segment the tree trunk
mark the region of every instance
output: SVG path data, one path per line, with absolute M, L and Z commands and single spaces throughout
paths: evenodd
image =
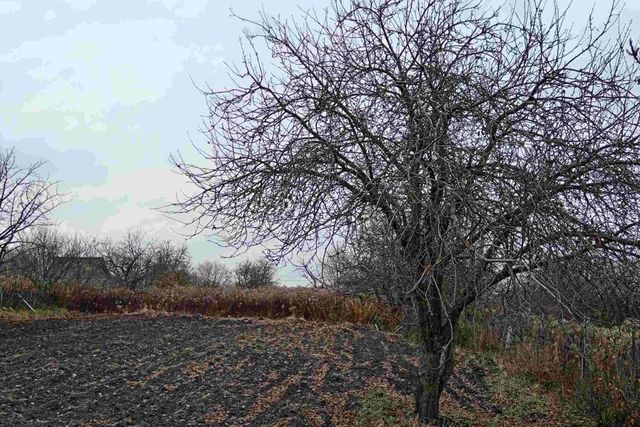
M 435 309 L 431 304 L 431 310 L 427 310 L 426 302 L 421 301 L 417 303 L 418 322 L 421 340 L 420 347 L 420 363 L 416 393 L 416 411 L 421 421 L 434 422 L 439 422 L 439 402 L 441 394 L 445 387 L 447 382 L 453 371 L 453 360 L 455 342 L 454 337 L 457 324 L 456 319 L 446 318 L 443 323 L 440 318 L 441 310 Z
M 420 419 L 426 421 L 437 421 L 439 418 L 439 402 L 442 391 L 440 384 L 440 375 L 438 367 L 438 355 L 434 352 L 425 355 L 423 351 L 420 363 L 420 367 L 417 387 L 416 392 L 416 411 Z

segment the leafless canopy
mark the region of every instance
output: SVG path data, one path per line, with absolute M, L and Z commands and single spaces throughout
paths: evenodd
M 108 270 L 120 285 L 135 289 L 151 286 L 156 279 L 167 273 L 183 273 L 188 271 L 190 267 L 190 256 L 185 245 L 178 246 L 169 241 L 158 241 L 149 239 L 145 232 L 129 230 L 123 238 L 117 241 L 106 239 L 100 242 L 97 250 L 99 255 L 104 258 Z
M 53 209 L 63 202 L 63 198 L 57 189 L 57 184 L 39 175 L 44 162 L 38 162 L 25 167 L 19 166 L 16 162 L 15 153 L 13 149 L 0 150 L 0 265 L 2 265 L 8 253 L 18 245 L 25 232 L 34 225 L 47 223 L 49 215 Z
M 241 262 L 234 268 L 233 273 L 235 280 L 235 286 L 240 288 L 253 289 L 263 287 L 276 286 L 276 274 L 275 267 L 267 260 L 263 259 L 259 259 L 254 261 L 246 260 Z
M 191 274 L 191 281 L 197 286 L 219 288 L 226 288 L 230 286 L 232 282 L 232 273 L 224 264 L 218 261 L 213 261 L 207 260 L 198 264 L 193 270 Z
M 422 368 L 416 408 L 423 419 L 436 418 L 438 397 L 452 369 L 452 351 L 458 315 L 480 294 L 505 279 L 588 254 L 619 259 L 636 258 L 640 252 L 640 156 L 636 65 L 609 33 L 616 25 L 615 4 L 604 23 L 590 25 L 579 35 L 566 30 L 564 12 L 556 10 L 551 18 L 543 18 L 543 1 L 529 0 L 509 15 L 484 12 L 479 3 L 462 0 L 337 0 L 325 14 L 309 13 L 304 21 L 284 22 L 264 16 L 255 23 L 256 33 L 247 33 L 244 61 L 231 70 L 236 79 L 232 88 L 207 92 L 210 113 L 206 130 L 211 147 L 201 150 L 207 163 L 203 166 L 192 165 L 179 157 L 173 160 L 198 190 L 175 205 L 177 213 L 195 214 L 197 230 L 213 230 L 234 246 L 279 242 L 276 258 L 308 249 L 320 253 L 332 242 L 348 241 L 371 218 L 382 222 L 412 267 L 406 288 L 413 298 L 422 332 Z M 254 43 L 267 43 L 273 57 L 264 63 L 254 48 Z

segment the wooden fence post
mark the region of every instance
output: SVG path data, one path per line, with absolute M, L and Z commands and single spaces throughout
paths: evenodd
M 580 371 L 581 379 L 585 379 L 588 375 L 589 366 L 588 361 L 588 337 L 587 339 L 588 331 L 588 326 L 589 322 L 586 321 L 582 324 L 583 328 L 582 335 L 580 339 Z

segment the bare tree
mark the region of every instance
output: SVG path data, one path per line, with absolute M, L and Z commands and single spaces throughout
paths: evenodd
M 186 277 L 190 269 L 191 263 L 190 255 L 188 249 L 184 244 L 178 246 L 169 240 L 164 240 L 152 244 L 150 256 L 152 257 L 150 276 L 151 281 L 155 280 L 161 276 L 170 273 L 175 273 Z
M 385 224 L 371 221 L 359 228 L 357 236 L 349 243 L 331 248 L 319 262 L 315 279 L 325 287 L 351 294 L 368 294 L 376 296 L 377 298 L 395 306 L 404 304 L 408 301 L 405 284 L 412 279 L 410 266 L 406 264 L 401 248 L 396 244 L 395 239 L 386 233 Z M 314 274 L 308 271 L 307 275 Z
M 121 240 L 115 241 L 108 239 L 103 240 L 98 246 L 98 252 L 104 259 L 110 273 L 119 283 L 132 289 L 140 289 L 152 285 L 155 280 L 168 273 L 176 273 L 186 277 L 190 267 L 190 256 L 185 245 L 178 246 L 168 240 L 160 241 L 149 239 L 144 232 L 129 230 Z
M 219 262 L 207 260 L 197 265 L 197 266 L 192 273 L 192 280 L 196 286 L 205 287 L 226 288 L 231 284 L 232 276 L 231 271 L 223 264 Z
M 276 286 L 275 275 L 275 268 L 268 260 L 262 259 L 253 261 L 247 260 L 237 264 L 233 271 L 235 278 L 235 286 L 240 288 L 253 289 L 263 287 Z
M 105 261 L 108 269 L 112 276 L 115 277 L 119 284 L 133 289 L 145 287 L 150 283 L 149 276 L 149 272 L 152 267 L 152 249 L 153 242 L 147 241 L 144 232 L 128 231 L 121 241 L 114 241 L 110 239 L 103 240 L 98 247 L 98 251 Z
M 541 282 L 545 291 L 544 297 L 537 299 L 542 301 L 547 300 L 547 307 L 555 300 L 559 300 L 561 304 L 556 304 L 559 316 L 565 316 L 567 311 L 581 320 L 606 324 L 619 324 L 628 318 L 640 318 L 640 260 L 634 257 L 614 256 L 603 257 L 593 252 L 585 255 L 577 256 L 569 262 L 557 263 L 551 263 L 542 271 L 535 272 L 534 279 Z
M 193 165 L 178 156 L 173 163 L 191 180 L 197 191 L 174 204 L 174 213 L 194 216 L 195 233 L 209 229 L 235 247 L 281 243 L 267 254 L 276 259 L 309 250 L 320 255 L 335 242 L 349 242 L 370 217 L 380 218 L 410 270 L 403 290 L 412 298 L 420 331 L 420 362 L 415 407 L 422 420 L 437 420 L 440 395 L 452 372 L 455 338 L 460 314 L 480 296 L 508 278 L 529 274 L 585 255 L 637 258 L 640 252 L 640 149 L 638 127 L 640 107 L 636 84 L 637 68 L 629 56 L 608 38 L 616 22 L 615 4 L 602 25 L 589 25 L 580 35 L 565 29 L 563 12 L 557 10 L 551 19 L 543 19 L 543 1 L 528 0 L 509 16 L 486 12 L 475 2 L 460 0 L 337 0 L 326 14 L 308 14 L 304 22 L 284 22 L 264 16 L 255 24 L 256 34 L 247 33 L 244 60 L 232 70 L 236 78 L 233 88 L 206 93 L 211 114 L 207 126 L 210 148 L 201 149 L 206 165 Z M 262 40 L 272 51 L 265 64 L 253 45 Z
M 0 266 L 6 267 L 3 263 L 6 257 L 19 243 L 25 232 L 32 226 L 46 223 L 52 210 L 64 201 L 62 195 L 58 192 L 56 183 L 40 176 L 39 171 L 45 162 L 38 162 L 26 167 L 17 166 L 14 149 L 5 150 L 0 148 Z

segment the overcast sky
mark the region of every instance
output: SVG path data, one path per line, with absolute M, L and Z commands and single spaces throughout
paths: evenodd
M 152 209 L 175 200 L 175 195 L 185 188 L 185 179 L 171 171 L 168 156 L 179 151 L 190 153 L 190 140 L 202 145 L 206 138 L 198 132 L 202 116 L 207 113 L 205 101 L 194 85 L 221 88 L 230 85 L 223 63 L 239 60 L 239 37 L 246 24 L 230 16 L 230 9 L 240 16 L 254 19 L 261 8 L 271 15 L 299 15 L 297 8 L 325 7 L 329 0 L 211 0 L 156 0 L 116 1 L 110 0 L 0 1 L 0 147 L 16 147 L 19 161 L 26 164 L 41 159 L 49 160 L 47 171 L 73 199 L 56 210 L 54 218 L 62 228 L 118 238 L 129 229 L 143 229 L 155 238 L 169 238 L 181 243 L 184 239 L 170 230 L 178 225 Z M 200 236 L 187 242 L 195 263 L 229 253 Z M 628 0 L 622 19 L 635 21 L 632 27 L 634 35 L 640 36 L 640 0 Z M 579 26 L 583 24 L 592 1 L 577 0 L 568 17 Z M 287 284 L 302 284 L 303 279 L 288 267 L 280 270 L 280 278 Z M 605 12 L 607 1 L 597 0 L 596 18 Z

